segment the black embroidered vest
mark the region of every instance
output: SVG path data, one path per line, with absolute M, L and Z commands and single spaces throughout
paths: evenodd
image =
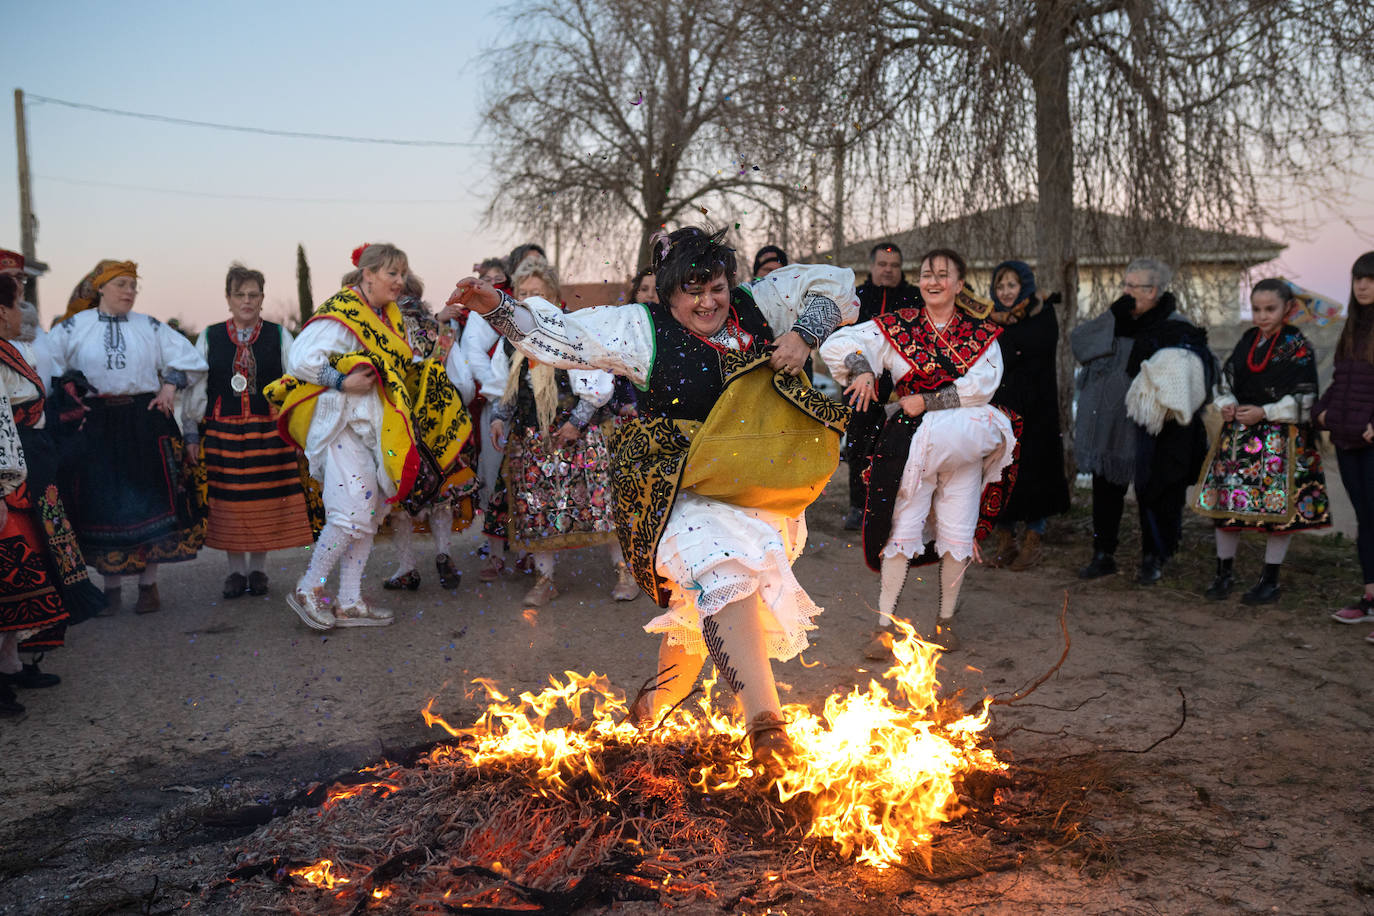
M 663 304 L 644 305 L 648 309 L 654 325 L 655 351 L 646 389 L 639 397 L 638 410 L 644 417 L 663 417 L 677 420 L 704 421 L 724 389 L 724 378 L 718 349 L 704 339 L 690 332 L 672 316 L 670 308 Z M 727 321 L 735 323 L 752 338 L 748 349 L 755 353 L 774 341 L 774 332 L 746 288 L 737 286 L 731 293 L 731 313 Z
M 264 320 L 257 337 L 250 347 L 256 370 L 246 377 L 247 387 L 242 393 L 234 391 L 232 381 L 234 376 L 237 347 L 235 331 L 231 321 L 213 325 L 207 329 L 207 361 L 209 365 L 207 384 L 207 416 L 270 416 L 268 400 L 261 394 L 263 387 L 284 376 L 284 368 L 281 359 L 281 326 Z

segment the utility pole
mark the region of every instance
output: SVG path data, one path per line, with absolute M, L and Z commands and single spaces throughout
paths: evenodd
M 15 88 L 14 95 L 19 191 L 19 203 L 21 227 L 21 251 L 27 263 L 36 260 L 28 152 L 26 134 L 26 122 L 23 89 Z M 26 279 L 25 298 L 36 306 L 38 305 L 37 285 L 33 276 Z

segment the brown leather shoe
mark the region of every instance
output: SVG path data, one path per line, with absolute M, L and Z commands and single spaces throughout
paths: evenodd
M 1038 565 L 1043 561 L 1043 552 L 1042 535 L 1034 531 L 1027 530 L 1024 536 L 1020 549 L 1010 567 L 1014 571 L 1023 571 Z
M 865 648 L 864 653 L 865 658 L 874 661 L 890 661 L 894 658 L 892 649 L 895 630 L 892 626 L 878 628 L 873 631 L 871 640 Z
M 766 711 L 758 714 L 750 723 L 747 732 L 750 744 L 752 762 L 761 768 L 766 779 L 773 781 L 782 776 L 791 760 L 795 757 L 795 751 L 785 729 L 786 723 L 777 713 Z
M 1013 564 L 1017 557 L 1018 551 L 1014 532 L 999 527 L 994 533 L 994 540 L 986 565 L 993 568 L 1002 568 Z
M 139 595 L 133 610 L 137 614 L 146 614 L 161 611 L 161 606 L 157 583 L 150 585 L 138 585 Z

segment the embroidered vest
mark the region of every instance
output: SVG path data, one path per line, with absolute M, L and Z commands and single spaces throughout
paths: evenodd
M 957 308 L 948 324 L 938 332 L 927 318 L 923 309 L 903 309 L 878 316 L 874 321 L 885 337 L 913 369 L 896 384 L 896 395 L 902 397 L 916 393 L 933 392 L 963 376 L 1000 334 L 1002 329 L 992 322 L 971 316 Z
M 646 390 L 640 394 L 638 409 L 643 416 L 702 422 L 706 419 L 725 387 L 725 373 L 719 348 L 689 331 L 672 316 L 670 308 L 662 304 L 650 304 L 643 306 L 648 310 L 654 325 L 655 351 Z M 747 345 L 747 353 L 757 353 L 774 340 L 774 332 L 745 287 L 736 287 L 731 294 L 731 313 L 727 321 L 734 324 L 752 338 Z
M 207 361 L 209 365 L 207 384 L 207 416 L 270 416 L 268 401 L 261 392 L 265 385 L 281 377 L 285 371 L 281 359 L 281 326 L 263 320 L 255 340 L 247 347 L 251 371 L 241 373 L 247 382 L 243 392 L 234 391 L 233 380 L 236 373 L 235 363 L 238 350 L 236 330 L 230 321 L 212 325 L 207 331 Z

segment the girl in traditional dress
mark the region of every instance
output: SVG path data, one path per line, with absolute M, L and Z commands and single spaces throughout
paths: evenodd
M 50 687 L 60 682 L 59 676 L 39 671 L 37 661 L 22 664 L 18 653 L 62 647 L 67 625 L 85 620 L 106 606 L 102 594 L 88 581 L 85 563 L 56 487 L 57 460 L 53 443 L 45 428 L 45 383 L 10 341 L 20 337 L 23 317 L 18 300 L 21 287 L 12 277 L 0 276 L 0 496 L 0 642 L 0 717 L 23 713 L 12 688 Z
M 1264 569 L 1257 583 L 1242 595 L 1243 603 L 1255 605 L 1276 602 L 1280 596 L 1279 572 L 1294 531 L 1330 527 L 1329 506 L 1317 440 L 1311 424 L 1311 409 L 1317 394 L 1316 354 L 1303 333 L 1287 323 L 1297 305 L 1292 288 L 1282 279 L 1263 279 L 1251 292 L 1253 328 L 1244 333 L 1225 364 L 1213 402 L 1220 411 L 1224 425 L 1206 460 L 1193 507 L 1199 514 L 1216 520 L 1217 571 L 1205 597 L 1216 601 L 1228 597 L 1234 585 L 1234 563 L 1241 531 L 1267 532 Z
M 715 234 L 687 227 L 657 240 L 654 255 L 658 304 L 593 308 L 566 313 L 540 297 L 517 302 L 472 278 L 461 281 L 450 300 L 468 303 L 531 359 L 566 369 L 597 368 L 627 377 L 640 388 L 639 414 L 619 432 L 615 454 L 617 532 L 639 585 L 668 612 L 650 621 L 645 630 L 662 635 L 658 667 L 664 676 L 636 711 L 646 722 L 689 696 L 705 660 L 709 657 L 743 705 L 754 759 L 771 772 L 790 751 L 769 658 L 788 659 L 805 649 L 817 608 L 792 572 L 805 540 L 804 512 L 838 465 L 839 439 L 848 412 L 798 378 L 812 350 L 842 319 L 857 314 L 852 270 L 793 264 L 748 287 L 735 285 L 736 253 Z
M 502 339 L 481 316 L 462 309 L 468 315 L 459 345 L 463 362 L 468 366 L 475 382 L 475 395 L 470 409 L 479 434 L 474 436 L 477 453 L 477 473 L 480 485 L 478 505 L 489 516 L 497 478 L 503 458 L 503 452 L 491 444 L 490 426 L 491 422 L 490 401 L 492 391 L 504 386 L 504 379 L 495 378 L 492 373 L 492 359 Z M 500 538 L 488 538 L 480 552 L 489 559 L 479 572 L 479 578 L 485 582 L 494 581 L 505 566 L 501 553 L 506 543 Z M 511 284 L 503 258 L 486 258 L 478 266 L 477 275 L 497 289 L 509 293 Z M 497 558 L 494 562 L 490 558 L 494 551 Z
M 226 275 L 225 294 L 231 318 L 204 329 L 195 346 L 210 368 L 204 379 L 192 389 L 186 414 L 194 421 L 204 417 L 200 453 L 207 471 L 209 515 L 205 546 L 226 551 L 229 572 L 221 590 L 224 598 L 233 600 L 247 593 L 258 597 L 268 592 L 267 552 L 312 544 L 313 530 L 301 482 L 296 450 L 281 439 L 270 404 L 261 392 L 264 386 L 283 375 L 293 337 L 282 325 L 263 320 L 264 276 L 235 262 Z
M 873 399 L 877 372 L 890 371 L 900 406 L 884 427 L 873 456 L 863 529 L 865 556 L 870 568 L 880 572 L 879 626 L 865 652 L 871 659 L 890 657 L 894 611 L 913 561 L 939 562 L 940 587 L 937 620 L 916 626 L 923 636 L 950 651 L 960 646 L 952 625 L 963 577 L 972 558 L 983 505 L 994 518 L 1001 505 L 1003 471 L 1013 462 L 1016 437 L 1008 414 L 990 403 L 1003 375 L 1002 355 L 997 340 L 1002 328 L 968 312 L 958 304 L 966 269 L 961 255 L 939 248 L 921 258 L 918 283 L 923 303 L 919 308 L 898 310 L 836 333 L 820 349 L 835 381 L 844 384 L 856 410 L 864 410 Z
M 1340 476 L 1350 498 L 1357 521 L 1357 551 L 1364 582 L 1362 597 L 1333 613 L 1332 618 L 1337 622 L 1350 625 L 1374 621 L 1374 250 L 1361 255 L 1352 266 L 1351 290 L 1345 323 L 1337 344 L 1332 381 L 1312 410 L 1318 425 L 1328 430 L 1336 452 Z M 1374 631 L 1365 639 L 1374 644 Z
M 421 583 L 414 552 L 415 526 L 427 525 L 435 544 L 435 564 L 440 588 L 456 589 L 461 581 L 461 573 L 453 566 L 450 554 L 452 533 L 466 529 L 471 523 L 480 486 L 475 471 L 477 457 L 475 433 L 462 447 L 462 464 L 449 475 L 443 487 L 427 503 L 406 500 L 404 513 L 392 514 L 391 521 L 397 556 L 396 572 L 382 584 L 386 590 L 417 590 Z M 472 405 L 475 393 L 473 374 L 458 347 L 456 321 L 442 327 L 423 299 L 424 284 L 417 275 L 407 273 L 404 294 L 398 302 L 407 338 L 417 358 L 437 360 L 443 364 L 449 381 L 456 389 L 465 405 Z
M 540 608 L 559 594 L 553 579 L 556 550 L 606 544 L 618 579 L 612 595 L 617 600 L 633 600 L 639 592 L 615 540 L 610 473 L 610 453 L 596 417 L 613 396 L 613 377 L 604 371 L 561 369 L 500 348 L 494 353 L 492 377 L 502 380 L 492 394 L 492 445 L 504 448 L 505 457 L 485 529 L 489 536 L 505 534 L 509 546 L 532 552 L 537 576 L 523 603 Z M 515 271 L 513 283 L 517 297 L 555 303 L 559 301 L 557 273 L 542 257 L 526 259 Z
M 1036 294 L 1035 277 L 1029 266 L 1021 261 L 1006 261 L 994 268 L 991 292 L 995 308 L 987 317 L 1003 330 L 997 341 L 1005 364 L 1003 376 L 992 403 L 1009 409 L 1022 419 L 1016 481 L 996 522 L 993 546 L 986 560 L 987 565 L 1021 571 L 1040 564 L 1043 554 L 1042 540 L 1049 516 L 1067 512 L 1069 500 L 1059 416 L 1056 364 L 1059 330 L 1053 301 L 1042 301 Z M 1024 533 L 1018 543 L 1016 525 L 1024 522 Z
M 104 575 L 105 596 L 112 607 L 119 606 L 121 578 L 138 576 L 137 614 L 160 610 L 157 582 L 158 563 L 194 560 L 204 539 L 205 515 L 192 470 L 195 458 L 186 452 L 183 433 L 194 442 L 196 425 L 183 415 L 180 428 L 174 417 L 190 400 L 176 397 L 202 381 L 208 366 L 193 344 L 176 330 L 153 317 L 132 311 L 138 289 L 137 270 L 133 262 L 104 260 L 77 285 L 64 319 L 48 337 L 56 374 L 81 373 L 95 394 L 84 401 L 90 410 L 76 439 L 78 469 L 69 510 L 86 560 Z
M 306 571 L 287 601 L 305 624 L 315 629 L 386 626 L 393 622 L 393 612 L 367 603 L 361 593 L 361 581 L 376 531 L 394 503 L 411 497 L 424 504 L 440 491 L 471 432 L 470 420 L 442 365 L 431 358 L 417 362 L 396 301 L 403 291 L 408 265 L 406 254 L 388 243 L 362 245 L 352 253 L 355 269 L 344 275 L 342 289 L 319 307 L 297 336 L 288 355 L 287 375 L 268 387 L 265 394 L 282 409 L 279 424 L 283 437 L 305 451 L 311 474 L 321 485 L 326 520 Z M 339 571 L 337 598 L 328 598 L 323 587 L 337 564 Z M 446 309 L 436 317 L 441 323 L 457 316 L 457 309 Z

